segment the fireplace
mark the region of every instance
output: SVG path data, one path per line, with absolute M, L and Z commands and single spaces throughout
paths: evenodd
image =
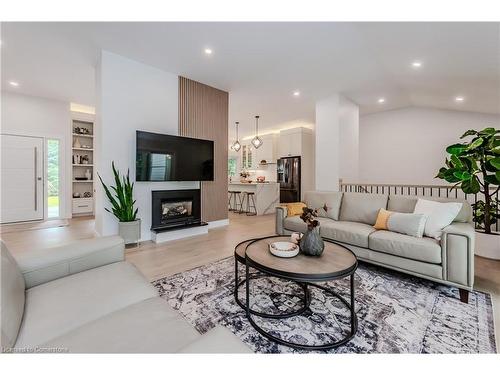
M 189 226 L 199 225 L 203 224 L 201 221 L 201 210 L 200 189 L 193 189 L 191 190 L 172 190 L 152 191 L 152 224 L 151 229 L 154 231 L 160 231 Z

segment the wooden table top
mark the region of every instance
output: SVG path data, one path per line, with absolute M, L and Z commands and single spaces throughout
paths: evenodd
M 307 256 L 300 253 L 296 257 L 290 258 L 282 258 L 272 255 L 269 250 L 269 244 L 280 241 L 290 241 L 290 236 L 273 236 L 268 238 L 248 240 L 243 242 L 236 246 L 235 251 L 236 255 L 241 258 L 245 258 L 250 261 L 250 265 L 262 271 L 267 272 L 281 276 L 299 280 L 330 280 L 346 276 L 352 273 L 357 267 L 357 260 L 353 252 L 343 246 L 325 240 L 325 249 L 320 257 L 311 256 Z

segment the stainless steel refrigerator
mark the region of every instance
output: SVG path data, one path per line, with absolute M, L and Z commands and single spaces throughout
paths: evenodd
M 277 180 L 280 184 L 280 203 L 297 202 L 301 201 L 301 159 L 298 155 L 297 157 L 284 157 L 277 160 Z

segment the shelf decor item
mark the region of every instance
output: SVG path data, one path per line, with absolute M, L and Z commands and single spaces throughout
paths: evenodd
M 237 152 L 241 149 L 241 144 L 239 142 L 239 133 L 238 135 L 239 122 L 235 122 L 236 126 L 236 140 L 232 145 L 232 149 Z
M 270 244 L 269 247 L 270 252 L 275 256 L 283 258 L 289 258 L 294 257 L 299 254 L 299 247 L 298 245 L 291 242 L 281 241 L 279 242 L 275 242 Z
M 324 247 L 324 243 L 319 233 L 319 222 L 316 218 L 318 213 L 318 209 L 312 209 L 308 207 L 304 207 L 302 215 L 300 217 L 307 225 L 307 230 L 301 238 L 299 243 L 301 252 L 306 255 L 315 256 L 319 256 L 323 253 Z
M 498 193 L 500 189 L 500 130 L 490 127 L 480 131 L 468 130 L 459 138 L 473 137 L 469 142 L 453 144 L 447 147 L 446 152 L 451 156 L 445 160 L 445 166 L 440 169 L 436 177 L 455 184 L 454 188 L 459 185 L 463 193 L 475 195 L 481 193 L 473 205 L 473 220 L 476 225 L 476 254 L 490 258 L 500 259 L 500 233 L 492 232 L 492 226 L 500 219 Z
M 253 138 L 251 142 L 253 146 L 257 149 L 263 144 L 263 143 L 262 139 L 258 136 L 258 125 L 259 117 L 261 117 L 257 115 L 256 117 L 255 115 L 256 123 L 256 134 L 254 138 Z
M 138 243 L 141 235 L 141 220 L 137 218 L 138 208 L 133 208 L 136 202 L 133 198 L 133 191 L 134 183 L 130 183 L 129 173 L 129 169 L 126 176 L 120 176 L 119 172 L 115 167 L 114 162 L 112 162 L 112 168 L 116 186 L 112 186 L 109 188 L 103 181 L 100 175 L 98 175 L 105 191 L 106 195 L 112 206 L 111 210 L 107 208 L 104 209 L 113 214 L 119 221 L 119 235 L 124 239 L 125 244 Z
M 73 146 L 75 148 L 81 148 L 81 144 L 78 138 L 76 138 L 74 143 Z

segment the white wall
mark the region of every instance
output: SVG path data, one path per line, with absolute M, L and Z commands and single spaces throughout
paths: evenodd
M 113 160 L 123 174 L 129 167 L 132 180 L 135 180 L 135 138 L 136 130 L 141 130 L 176 135 L 178 134 L 178 76 L 106 51 L 102 52 L 97 74 L 98 106 L 97 105 L 98 121 L 97 131 L 100 135 L 97 147 L 98 162 L 97 169 L 105 182 L 112 182 L 111 164 Z M 142 221 L 142 240 L 149 240 L 151 236 L 151 190 L 186 189 L 199 188 L 199 182 L 135 182 L 135 196 L 139 210 L 139 216 Z M 103 235 L 116 234 L 119 226 L 115 217 L 104 210 L 104 206 L 109 207 L 109 203 L 104 199 L 101 186 L 96 183 L 96 230 Z
M 315 190 L 336 191 L 339 189 L 338 183 L 340 170 L 339 167 L 339 126 L 340 96 L 336 94 L 330 97 L 317 102 L 316 105 L 316 120 L 314 132 L 315 134 Z
M 316 190 L 320 190 L 335 191 L 339 189 L 338 181 L 340 177 L 344 180 L 357 180 L 359 173 L 359 107 L 354 103 L 346 98 L 337 94 L 316 103 L 315 147 L 316 177 Z
M 60 211 L 62 217 L 71 218 L 71 162 L 71 125 L 69 103 L 37 97 L 22 95 L 11 92 L 1 91 L 1 126 L 0 133 L 7 134 L 30 136 L 59 139 L 61 148 L 61 171 L 60 175 L 61 203 Z
M 339 177 L 347 181 L 357 181 L 359 177 L 359 107 L 351 101 L 341 96 L 339 102 L 340 109 L 339 114 L 339 158 L 340 162 L 339 169 Z
M 459 138 L 467 129 L 482 129 L 489 126 L 500 127 L 500 116 L 468 112 L 413 107 L 403 109 L 388 111 L 360 117 L 360 181 L 368 183 L 435 184 L 444 184 L 443 180 L 433 179 L 444 162 L 446 155 L 445 149 L 448 145 L 459 142 Z

